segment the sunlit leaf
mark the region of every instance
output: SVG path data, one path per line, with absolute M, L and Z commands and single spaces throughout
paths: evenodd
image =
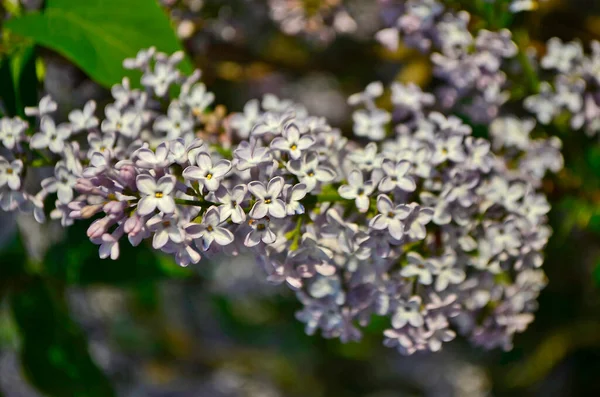
M 122 66 L 123 59 L 135 56 L 140 49 L 155 46 L 158 50 L 171 53 L 182 49 L 166 15 L 159 6 L 156 0 L 48 0 L 44 12 L 34 13 L 10 20 L 5 23 L 6 28 L 17 34 L 31 39 L 36 43 L 54 50 L 67 58 L 84 70 L 90 77 L 99 83 L 108 86 L 120 82 L 124 73 Z M 192 69 L 189 61 L 185 60 L 182 65 L 183 71 L 188 72 Z

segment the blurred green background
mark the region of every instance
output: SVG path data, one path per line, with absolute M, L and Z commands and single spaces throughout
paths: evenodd
M 0 396 L 13 397 L 48 395 L 61 397 L 106 396 L 181 397 L 244 396 L 254 397 L 301 396 L 380 397 L 409 396 L 600 396 L 600 235 L 600 143 L 582 134 L 556 129 L 563 142 L 566 168 L 543 186 L 553 206 L 550 216 L 554 233 L 548 247 L 544 267 L 550 282 L 541 295 L 535 322 L 515 339 L 515 348 L 509 352 L 479 350 L 460 339 L 448 344 L 441 353 L 403 357 L 380 344 L 384 323 L 371 323 L 362 342 L 345 344 L 303 334 L 303 326 L 293 318 L 300 305 L 287 288 L 267 286 L 251 257 L 227 258 L 217 262 L 204 261 L 190 268 L 179 268 L 168 257 L 154 254 L 147 246 L 134 248 L 123 242 L 119 261 L 99 260 L 96 248 L 85 237 L 86 224 L 79 224 L 64 231 L 55 224 L 38 225 L 30 218 L 1 213 L 0 223 Z M 180 2 L 169 2 L 161 11 L 153 0 L 96 0 L 76 4 L 69 0 L 54 0 L 45 5 L 84 13 L 101 25 L 104 6 L 133 32 L 149 28 L 135 15 L 142 14 L 158 20 L 140 42 L 131 42 L 131 54 L 106 53 L 108 67 L 100 70 L 86 60 L 85 49 L 49 37 L 34 18 L 3 30 L 1 95 L 4 103 L 15 108 L 35 104 L 41 92 L 50 92 L 64 111 L 93 98 L 103 105 L 110 100 L 108 86 L 121 78 L 120 61 L 159 37 L 163 47 L 177 49 L 176 31 L 193 64 L 203 70 L 203 79 L 227 110 L 239 111 L 247 100 L 269 91 L 296 100 L 350 133 L 349 111 L 344 98 L 374 80 L 415 82 L 429 89 L 435 86 L 427 56 L 404 47 L 393 53 L 385 50 L 371 38 L 379 19 L 371 1 L 355 1 L 363 10 L 365 33 L 352 38 L 340 37 L 326 44 L 282 34 L 266 15 L 247 1 L 204 1 L 193 13 Z M 586 42 L 600 38 L 600 1 L 545 1 L 536 12 L 516 15 L 510 28 L 526 38 L 526 43 L 543 51 L 545 40 L 554 36 Z M 11 1 L 3 1 L 2 18 L 26 16 Z M 452 5 L 477 12 L 478 1 L 452 1 Z M 93 34 L 86 45 L 111 51 Z M 65 35 L 90 33 L 66 30 Z

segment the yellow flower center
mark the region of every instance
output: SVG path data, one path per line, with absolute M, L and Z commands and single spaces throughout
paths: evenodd
M 209 174 L 206 175 L 206 179 L 211 180 L 213 176 L 213 175 L 209 173 Z
M 212 225 L 208 225 L 207 227 L 207 231 L 212 232 L 214 230 Z
M 10 175 L 14 173 L 14 170 L 12 168 L 8 168 L 6 172 Z
M 163 198 L 163 193 L 161 192 L 156 192 L 155 195 L 156 198 Z
M 265 199 L 265 204 L 271 204 L 271 199 L 269 198 L 267 199 Z
M 261 223 L 262 224 L 258 224 L 257 226 L 257 230 L 262 231 L 266 228 L 266 225 Z
M 291 150 L 295 150 L 297 149 L 297 145 L 296 144 L 292 144 L 290 147 Z

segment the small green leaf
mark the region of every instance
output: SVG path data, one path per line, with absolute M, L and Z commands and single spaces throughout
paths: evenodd
M 33 40 L 38 44 L 49 48 L 61 54 L 76 64 L 98 83 L 109 86 L 119 82 L 125 74 L 131 76 L 135 82 L 135 73 L 122 69 L 122 59 L 135 56 L 140 49 L 154 46 L 160 51 L 171 53 L 182 49 L 166 15 L 155 0 L 48 0 L 44 12 L 29 14 L 7 21 L 5 27 L 15 33 Z M 182 64 L 182 71 L 191 72 L 191 63 L 186 59 Z
M 25 375 L 35 387 L 47 395 L 53 397 L 110 397 L 114 395 L 110 382 L 92 360 L 89 354 L 86 338 L 80 329 L 70 318 L 64 297 L 64 289 L 50 284 L 41 278 L 35 277 L 29 280 L 26 287 L 14 292 L 11 297 L 11 307 L 15 321 L 21 333 L 22 346 L 21 351 L 21 360 Z

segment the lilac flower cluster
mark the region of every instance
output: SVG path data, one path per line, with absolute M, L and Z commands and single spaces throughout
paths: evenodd
M 524 102 L 524 107 L 535 115 L 540 123 L 546 125 L 563 116 L 567 117 L 570 121 L 570 127 L 575 130 L 583 129 L 588 136 L 596 136 L 600 130 L 600 41 L 591 41 L 591 53 L 586 55 L 580 42 L 576 41 L 564 43 L 558 38 L 551 38 L 547 44 L 547 52 L 541 59 L 539 66 L 551 76 L 552 80 L 548 81 L 541 81 L 538 94 L 527 97 Z
M 511 41 L 511 32 L 505 29 L 495 32 L 483 29 L 474 34 L 469 31 L 470 14 L 464 11 L 457 12 L 447 11 L 443 5 L 435 0 L 408 0 L 399 4 L 400 11 L 398 18 L 389 22 L 392 26 L 378 32 L 375 37 L 389 48 L 394 49 L 398 47 L 401 37 L 404 44 L 426 51 L 432 51 L 431 60 L 434 66 L 434 75 L 446 83 L 439 87 L 437 92 L 438 104 L 445 109 L 461 112 L 469 116 L 475 123 L 488 123 L 498 115 L 499 109 L 510 97 L 506 89 L 507 77 L 501 66 L 517 54 L 517 46 Z
M 86 232 L 92 243 L 99 245 L 100 257 L 116 259 L 125 236 L 134 247 L 150 239 L 153 248 L 172 255 L 182 267 L 218 254 L 235 255 L 243 251 L 254 252 L 270 283 L 287 283 L 304 306 L 297 316 L 310 335 L 319 329 L 325 337 L 356 341 L 374 314 L 389 318 L 391 327 L 385 331 L 385 343 L 406 355 L 423 349 L 437 351 L 460 332 L 481 346 L 510 348 L 513 334 L 524 330 L 533 318 L 537 295 L 545 283 L 541 254 L 551 232 L 545 221 L 550 205 L 536 189 L 545 172 L 529 173 L 526 167 L 516 168 L 513 159 L 493 154 L 524 143 L 518 136 L 493 143 L 472 136 L 471 129 L 457 118 L 428 110 L 434 97 L 413 86 L 392 85 L 393 113 L 377 108 L 373 100 L 386 90 L 382 83 L 371 83 L 364 92 L 351 95 L 349 102 L 360 107 L 353 115 L 355 135 L 372 140 L 365 146 L 345 138 L 323 118 L 310 116 L 302 106 L 269 95 L 249 102 L 242 113 L 232 114 L 216 134 L 203 133 L 213 96 L 199 80 L 200 71 L 185 77 L 176 69 L 182 54 L 168 56 L 149 49 L 124 62 L 125 67 L 141 70 L 143 90 L 132 89 L 127 79 L 112 88 L 114 101 L 105 107 L 103 120 L 97 119 L 94 101 L 70 113 L 68 122 L 57 124 L 51 116 L 57 105 L 47 96 L 26 113 L 38 120 L 31 134 L 26 123 L 17 118 L 0 120 L 0 136 L 6 157 L 0 157 L 0 201 L 3 210 L 32 210 L 40 222 L 44 219 L 43 199 L 56 192 L 56 204 L 50 215 L 68 226 L 76 219 L 94 219 Z M 34 194 L 25 192 L 23 179 L 29 169 L 54 165 L 54 176 L 42 181 L 42 189 Z

